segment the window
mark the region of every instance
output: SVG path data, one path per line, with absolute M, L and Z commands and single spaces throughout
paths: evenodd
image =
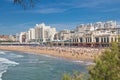
M 96 42 L 99 42 L 99 38 L 96 38 Z
M 86 44 L 87 42 L 87 37 L 86 39 Z
M 106 44 L 106 38 L 104 36 L 104 41 Z
M 101 38 L 101 42 L 103 43 L 103 38 Z
M 91 37 L 89 42 L 93 42 L 92 41 Z
M 111 42 L 113 42 L 113 38 L 111 38 Z
M 107 43 L 109 43 L 109 37 L 107 37 Z
M 80 42 L 83 42 L 82 38 L 80 38 Z

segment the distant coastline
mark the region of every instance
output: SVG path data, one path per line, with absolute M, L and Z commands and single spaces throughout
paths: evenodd
M 73 60 L 89 61 L 93 61 L 96 56 L 100 55 L 103 49 L 93 48 L 76 48 L 70 47 L 72 48 L 68 47 L 44 47 L 36 46 L 38 47 L 23 46 L 0 46 L 0 50 L 14 51 L 25 52 L 30 53 L 28 52 L 38 54 L 44 54 L 57 57 L 68 59 Z

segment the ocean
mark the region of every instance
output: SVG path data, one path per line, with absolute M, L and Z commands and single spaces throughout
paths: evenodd
M 0 51 L 0 80 L 62 80 L 62 78 L 63 74 L 67 73 L 71 73 L 70 74 L 75 71 L 82 72 L 88 73 L 87 72 L 87 66 L 91 64 L 91 62 L 75 61 L 65 59 L 61 58 L 53 57 L 48 55 L 44 55 L 40 54 L 40 55 L 32 53 L 15 52 L 9 51 Z

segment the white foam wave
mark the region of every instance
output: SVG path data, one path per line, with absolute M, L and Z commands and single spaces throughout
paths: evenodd
M 6 71 L 5 69 L 4 71 L 0 72 L 0 80 L 2 80 L 2 77 L 3 73 L 7 72 Z
M 13 61 L 9 60 L 5 58 L 0 58 L 0 63 L 11 64 L 17 65 L 20 64 Z
M 18 58 L 25 57 L 23 55 L 19 55 L 11 53 L 9 56 L 9 57 Z
M 0 80 L 2 80 L 2 75 L 6 72 L 7 72 L 8 67 L 10 66 L 14 66 L 20 64 L 18 63 L 5 58 L 0 58 Z
M 81 63 L 87 65 L 94 65 L 96 64 L 92 62 L 82 61 L 78 61 L 80 60 L 76 61 L 72 61 L 76 63 Z
M 0 50 L 0 54 L 5 54 L 5 52 L 1 51 Z
M 84 63 L 84 61 L 73 61 L 71 62 L 80 63 Z
M 39 61 L 39 63 L 45 63 L 47 61 Z
M 42 54 L 40 55 L 47 57 L 51 57 L 53 56 Z
M 87 66 L 88 65 L 95 65 L 95 63 L 91 62 L 85 62 Z
M 53 56 L 49 55 L 41 54 L 41 55 L 49 58 L 53 58 L 57 59 L 58 57 Z

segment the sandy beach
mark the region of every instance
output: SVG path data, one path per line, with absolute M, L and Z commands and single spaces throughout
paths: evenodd
M 96 56 L 100 55 L 103 50 L 102 48 L 92 48 L 78 47 L 42 47 L 38 46 L 34 47 L 30 46 L 0 46 L 0 50 L 16 51 L 23 52 L 32 53 L 41 54 L 45 54 L 57 57 L 69 59 L 74 60 L 78 60 L 89 61 L 93 61 Z

